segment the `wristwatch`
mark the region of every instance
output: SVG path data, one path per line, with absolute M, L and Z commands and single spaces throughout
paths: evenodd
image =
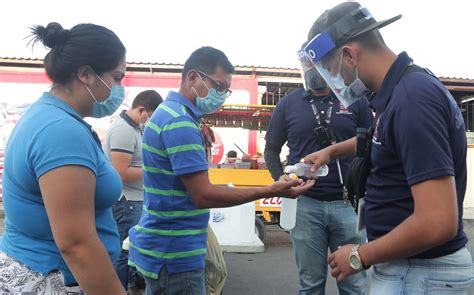
M 357 271 L 361 271 L 364 270 L 364 266 L 360 257 L 359 253 L 358 249 L 359 251 L 360 244 L 358 244 L 353 247 L 349 256 L 349 261 L 351 268 Z

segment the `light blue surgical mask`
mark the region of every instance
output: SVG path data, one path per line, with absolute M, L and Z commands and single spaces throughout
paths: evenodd
M 335 95 L 343 105 L 346 108 L 359 100 L 366 95 L 369 91 L 362 81 L 358 78 L 358 72 L 357 67 L 355 73 L 356 77 L 354 81 L 349 84 L 351 85 L 346 85 L 343 78 L 341 74 L 342 60 L 342 53 L 338 72 L 336 75 L 332 75 L 329 70 L 323 67 L 321 63 L 317 63 L 315 66 L 320 74 L 325 79 L 327 83 L 330 87 Z
M 208 87 L 199 74 L 198 75 L 199 78 L 208 90 L 208 93 L 206 97 L 200 97 L 194 87 L 192 88 L 197 96 L 196 99 L 196 106 L 199 110 L 205 114 L 213 113 L 217 110 L 224 104 L 225 100 L 228 96 L 228 93 L 219 94 L 216 89 Z
M 101 118 L 103 117 L 112 115 L 121 105 L 125 98 L 125 90 L 123 86 L 115 85 L 110 87 L 97 75 L 99 79 L 110 91 L 110 95 L 106 100 L 99 102 L 91 91 L 87 85 L 85 85 L 88 91 L 92 97 L 94 101 L 93 106 L 91 117 L 97 118 Z

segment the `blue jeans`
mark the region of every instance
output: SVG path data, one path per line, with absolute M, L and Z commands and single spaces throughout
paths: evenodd
M 160 271 L 158 279 L 153 279 L 145 276 L 146 288 L 145 295 L 206 295 L 205 278 L 205 273 L 203 269 L 187 272 L 173 274 L 169 274 L 165 265 Z
M 291 234 L 299 275 L 301 288 L 298 294 L 325 294 L 325 288 L 328 271 L 328 247 L 331 252 L 336 250 L 338 246 L 349 244 L 360 244 L 366 242 L 366 237 L 365 230 L 356 234 L 356 224 L 357 216 L 353 208 L 349 202 L 339 201 L 323 202 L 304 196 L 298 197 L 296 224 L 295 228 L 291 230 Z M 338 284 L 339 294 L 364 294 L 366 283 L 366 273 L 364 271 L 351 276 L 341 283 Z
M 113 206 L 113 215 L 118 227 L 121 245 L 124 240 L 128 237 L 129 230 L 139 222 L 143 208 L 143 201 L 128 201 L 123 197 Z M 121 282 L 125 289 L 129 287 L 135 287 L 135 283 L 142 278 L 136 270 L 136 269 L 128 266 L 128 251 L 122 249 L 120 256 L 115 266 L 115 268 Z
M 431 259 L 405 259 L 384 263 L 377 264 L 372 267 L 369 272 L 369 278 L 370 294 L 398 295 L 405 294 L 427 294 L 431 295 L 444 294 L 455 294 L 460 295 L 465 294 L 469 294 L 471 285 L 474 277 L 474 272 L 471 255 L 467 247 L 463 248 L 452 254 L 437 258 Z

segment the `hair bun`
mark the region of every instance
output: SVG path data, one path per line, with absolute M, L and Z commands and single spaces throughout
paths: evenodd
M 37 26 L 33 27 L 32 31 L 33 35 L 36 35 L 36 39 L 42 42 L 46 46 L 50 48 L 54 48 L 56 46 L 65 42 L 69 38 L 70 32 L 69 30 L 63 28 L 60 24 L 55 22 L 51 22 L 45 27 L 41 26 Z

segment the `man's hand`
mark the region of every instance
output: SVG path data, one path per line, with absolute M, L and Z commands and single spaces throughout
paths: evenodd
M 326 148 L 308 155 L 304 158 L 304 162 L 309 164 L 313 164 L 312 168 L 311 166 L 311 171 L 316 172 L 319 168 L 319 167 L 330 162 L 331 158 L 331 154 L 329 149 L 327 148 Z
M 356 151 L 356 137 L 353 137 L 347 140 L 333 144 L 321 150 L 308 155 L 304 159 L 305 163 L 313 164 L 311 171 L 317 171 L 318 168 L 323 165 L 329 163 L 331 159 L 341 157 L 350 156 L 354 156 Z
M 272 195 L 280 197 L 290 198 L 294 199 L 301 195 L 312 187 L 315 183 L 315 179 L 308 179 L 306 182 L 301 179 L 295 179 L 297 180 L 291 178 L 287 175 L 282 175 L 279 180 L 271 185 Z
M 345 280 L 349 276 L 358 272 L 357 270 L 353 269 L 350 265 L 349 257 L 352 250 L 352 248 L 356 245 L 350 244 L 349 245 L 339 246 L 337 250 L 330 255 L 328 259 L 328 263 L 332 270 L 331 273 L 334 278 L 336 278 L 337 282 L 339 283 Z

